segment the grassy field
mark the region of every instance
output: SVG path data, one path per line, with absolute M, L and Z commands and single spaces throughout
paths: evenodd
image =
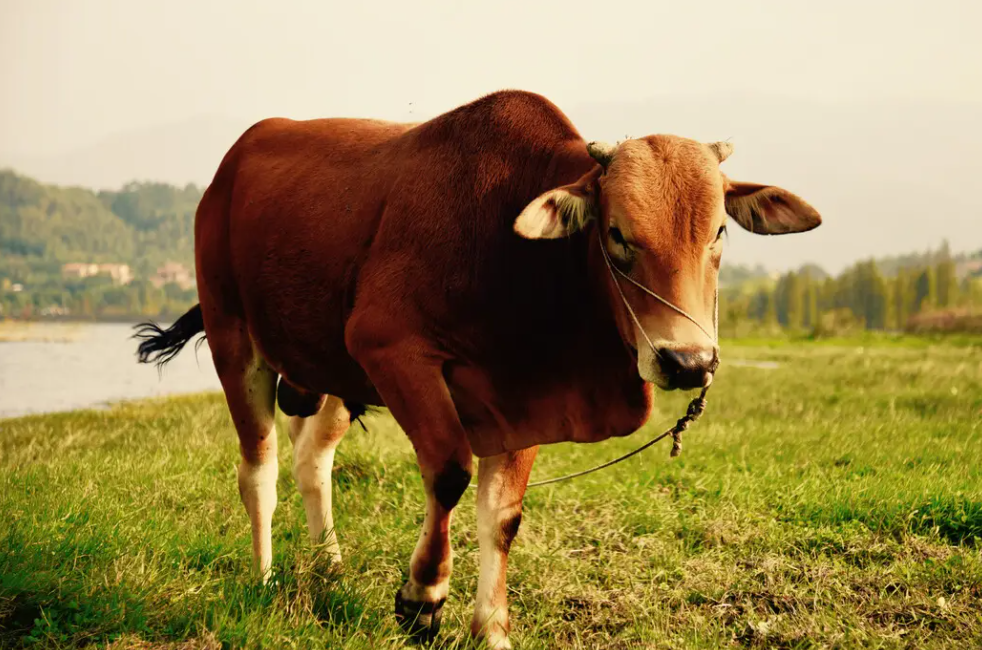
M 982 346 L 905 344 L 895 341 L 883 344 L 728 344 L 706 415 L 687 435 L 682 457 L 668 459 L 669 442 L 616 467 L 572 482 L 530 490 L 509 573 L 514 643 L 521 648 L 910 648 L 979 647 L 982 639 Z M 346 561 L 333 569 L 306 542 L 303 508 L 289 472 L 290 448 L 281 422 L 280 501 L 274 521 L 275 583 L 263 588 L 250 581 L 248 523 L 235 487 L 236 441 L 221 396 L 207 395 L 125 405 L 111 409 L 0 421 L 0 645 L 14 647 L 185 648 L 396 648 L 407 645 L 392 616 L 393 594 L 402 581 L 423 514 L 421 486 L 409 445 L 387 415 L 368 419 L 368 432 L 354 428 L 339 450 L 335 494 L 336 521 Z M 455 572 L 439 644 L 445 648 L 469 647 L 467 633 L 477 575 L 474 495 L 466 494 L 454 522 Z M 592 446 L 555 445 L 542 450 L 532 480 L 587 467 L 632 448 L 676 419 L 687 402 L 684 395 L 663 396 L 648 428 L 631 438 Z M 776 362 L 777 367 L 755 367 L 735 360 Z

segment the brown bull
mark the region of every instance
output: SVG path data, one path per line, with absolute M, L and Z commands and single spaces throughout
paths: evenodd
M 239 489 L 251 522 L 254 565 L 265 580 L 271 568 L 271 528 L 278 468 L 274 412 L 276 401 L 290 418 L 296 476 L 313 540 L 323 540 L 339 558 L 331 511 L 331 471 L 335 448 L 364 405 L 387 406 L 415 447 L 427 499 L 426 518 L 411 561 L 409 581 L 396 593 L 397 616 L 410 631 L 425 636 L 436 634 L 453 564 L 448 532 L 452 511 L 472 477 L 472 456 L 479 456 L 478 527 L 481 566 L 471 631 L 496 648 L 509 647 L 505 573 L 509 548 L 520 524 L 522 500 L 538 445 L 564 441 L 591 442 L 633 433 L 648 419 L 653 385 L 666 389 L 708 386 L 719 359 L 714 332 L 717 280 L 726 217 L 760 235 L 799 232 L 819 226 L 820 217 L 808 204 L 782 188 L 731 181 L 718 168 L 732 149 L 661 134 L 613 145 L 587 144 L 557 106 L 537 94 L 509 91 L 491 94 L 419 125 L 355 119 L 265 120 L 248 129 L 227 153 L 198 207 L 195 235 L 199 304 L 165 331 L 146 326 L 140 360 L 166 362 L 197 332 L 205 331 L 240 442 Z M 688 317 L 653 298 L 642 286 L 682 309 Z

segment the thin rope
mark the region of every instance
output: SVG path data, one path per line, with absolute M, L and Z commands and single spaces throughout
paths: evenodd
M 706 395 L 709 389 L 708 385 L 702 388 L 699 396 L 690 401 L 685 415 L 677 421 L 674 426 L 632 451 L 595 467 L 565 475 L 526 484 L 526 489 L 564 481 L 583 476 L 615 465 L 647 449 L 668 436 L 672 436 L 673 444 L 670 454 L 672 458 L 679 456 L 682 450 L 682 433 L 703 414 L 707 405 Z M 633 284 L 692 322 L 713 341 L 714 348 L 718 349 L 718 287 L 714 299 L 714 324 L 715 335 L 711 335 L 696 319 L 683 310 L 633 279 L 612 264 L 598 226 L 599 244 L 614 285 L 633 321 L 656 357 L 661 356 L 657 349 L 640 322 L 618 282 L 615 271 Z M 478 484 L 471 483 L 468 487 L 477 488 Z
M 673 446 L 670 456 L 677 457 L 681 452 L 682 448 L 680 434 L 687 429 L 689 425 L 700 417 L 706 408 L 707 402 L 705 398 L 709 386 L 702 388 L 701 394 L 690 402 L 686 415 L 679 419 L 676 425 L 634 450 L 615 459 L 589 469 L 562 476 L 527 484 L 527 488 L 559 482 L 575 478 L 601 470 L 621 462 L 645 450 L 670 435 L 673 437 Z
M 612 277 L 615 272 L 635 286 L 689 320 L 694 324 L 716 345 L 718 338 L 713 335 L 689 313 L 667 300 L 635 280 L 614 265 L 611 261 L 605 246 L 601 238 L 600 247 Z M 614 282 L 624 303 L 638 327 L 654 351 L 654 346 L 635 315 L 628 302 L 615 277 Z
M 615 287 L 632 319 L 638 329 L 642 334 L 655 356 L 660 357 L 661 355 L 643 327 L 626 297 L 616 277 L 613 272 L 614 268 L 608 257 L 605 248 L 601 242 L 601 247 Z

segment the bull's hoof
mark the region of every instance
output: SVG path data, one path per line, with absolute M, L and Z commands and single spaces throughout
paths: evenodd
M 395 601 L 395 615 L 401 627 L 416 641 L 427 644 L 432 642 L 436 637 L 439 631 L 442 619 L 442 610 L 445 602 L 445 598 L 435 603 L 404 600 L 401 589 L 396 592 Z

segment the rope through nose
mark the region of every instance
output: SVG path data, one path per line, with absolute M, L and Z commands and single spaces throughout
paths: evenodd
M 710 334 L 708 330 L 691 315 L 684 310 L 635 280 L 615 266 L 610 258 L 602 237 L 601 230 L 598 226 L 597 231 L 601 251 L 616 288 L 633 321 L 656 356 L 660 356 L 652 341 L 643 327 L 626 297 L 617 279 L 617 274 L 644 292 L 681 315 L 693 323 L 712 341 L 714 348 L 718 348 L 718 315 L 714 315 L 714 326 L 715 334 Z M 717 290 L 714 311 L 718 311 L 718 288 Z
M 597 229 L 600 248 L 613 282 L 623 303 L 635 324 L 656 357 L 660 359 L 661 355 L 644 328 L 630 304 L 619 283 L 617 277 L 619 275 L 644 292 L 692 322 L 712 341 L 715 354 L 711 372 L 715 373 L 719 363 L 718 350 L 718 285 L 715 292 L 713 321 L 714 333 L 712 334 L 689 313 L 638 282 L 622 271 L 613 264 L 606 248 L 601 230 L 598 225 Z M 690 424 L 701 416 L 707 405 L 706 397 L 709 385 L 703 387 L 699 395 L 689 403 L 686 414 L 677 421 L 676 425 L 641 448 L 627 455 L 632 455 L 668 435 L 672 436 L 673 444 L 670 456 L 674 458 L 680 454 L 682 449 L 682 433 L 687 430 Z M 624 459 L 620 458 L 609 464 L 613 464 Z

